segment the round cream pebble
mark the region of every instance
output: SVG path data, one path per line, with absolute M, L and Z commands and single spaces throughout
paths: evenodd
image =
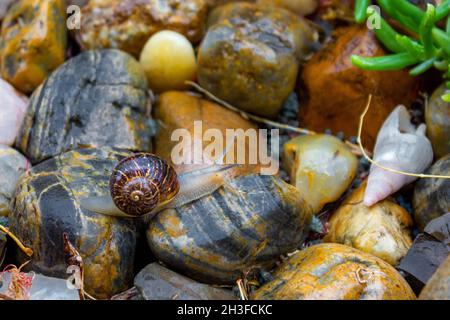
M 150 88 L 157 93 L 172 90 L 181 90 L 186 88 L 185 81 L 190 80 L 195 80 L 197 68 L 197 64 L 194 49 L 191 43 L 182 35 L 176 32 L 165 30 L 154 34 L 146 43 L 141 53 L 140 60 L 148 79 Z

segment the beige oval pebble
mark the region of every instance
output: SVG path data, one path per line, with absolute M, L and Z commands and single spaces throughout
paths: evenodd
M 316 213 L 322 209 L 325 204 L 338 200 L 350 185 L 356 174 L 358 162 L 356 157 L 351 153 L 345 144 L 335 137 L 328 135 L 316 135 L 312 136 L 303 136 L 295 138 L 285 144 L 284 149 L 283 166 L 290 175 L 292 184 L 296 186 L 303 194 L 308 204 L 313 208 Z
M 150 88 L 158 93 L 171 90 L 180 90 L 186 88 L 185 81 L 190 80 L 194 80 L 196 76 L 197 64 L 194 50 L 187 38 L 177 32 L 165 30 L 157 33 L 150 38 L 145 45 L 141 53 L 140 60 L 148 79 Z

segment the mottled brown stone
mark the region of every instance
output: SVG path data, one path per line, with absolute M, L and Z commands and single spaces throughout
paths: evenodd
M 201 85 L 220 98 L 245 111 L 267 117 L 276 117 L 283 103 L 292 92 L 296 83 L 299 65 L 299 59 L 307 52 L 312 33 L 306 22 L 289 11 L 279 8 L 260 6 L 250 3 L 231 3 L 217 8 L 210 15 L 208 23 L 210 27 L 200 47 L 198 57 L 198 78 Z
M 205 0 L 121 0 L 91 0 L 82 10 L 81 29 L 76 31 L 76 38 L 83 50 L 88 50 L 102 48 L 116 48 L 127 52 L 138 58 L 141 51 L 148 38 L 157 32 L 166 29 L 178 32 L 184 35 L 194 44 L 200 42 L 204 33 L 204 27 L 207 11 L 207 4 Z

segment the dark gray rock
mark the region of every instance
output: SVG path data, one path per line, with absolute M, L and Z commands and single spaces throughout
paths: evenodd
M 134 281 L 136 287 L 140 292 L 144 299 L 149 300 L 233 300 L 237 298 L 231 293 L 233 292 L 226 290 L 217 288 L 204 284 L 202 284 L 176 273 L 156 263 L 152 263 L 139 272 Z
M 132 150 L 151 151 L 151 141 L 149 124 L 147 117 L 148 109 L 148 89 L 146 77 L 139 63 L 131 56 L 119 50 L 98 50 L 83 53 L 68 61 L 57 69 L 32 95 L 22 128 L 16 140 L 16 146 L 29 158 L 32 163 L 37 163 L 68 150 L 74 149 L 79 145 L 95 147 L 108 146 Z

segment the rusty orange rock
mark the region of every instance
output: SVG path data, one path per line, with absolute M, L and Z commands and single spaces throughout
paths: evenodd
M 300 251 L 283 263 L 274 273 L 275 279 L 258 289 L 251 298 L 257 300 L 412 300 L 416 297 L 409 285 L 393 267 L 379 258 L 344 245 L 338 244 L 319 244 Z
M 11 7 L 3 21 L 0 39 L 0 66 L 1 76 L 13 85 L 20 91 L 29 94 L 46 79 L 49 74 L 64 62 L 67 43 L 67 35 L 65 21 L 65 0 L 21 0 Z
M 335 35 L 335 40 L 326 46 L 314 56 L 306 65 L 302 74 L 304 89 L 299 91 L 305 101 L 300 110 L 300 125 L 319 132 L 330 129 L 334 132 L 342 131 L 348 136 L 356 136 L 360 117 L 365 107 L 369 94 L 373 95 L 371 109 L 367 115 L 363 135 L 363 142 L 366 148 L 370 148 L 374 146 L 378 132 L 383 122 L 394 108 L 399 104 L 407 105 L 412 102 L 416 94 L 417 80 L 409 76 L 408 70 L 383 72 L 366 71 L 353 66 L 350 60 L 351 56 L 355 54 L 363 56 L 378 56 L 387 54 L 376 39 L 373 33 L 365 27 L 354 26 L 338 29 Z

